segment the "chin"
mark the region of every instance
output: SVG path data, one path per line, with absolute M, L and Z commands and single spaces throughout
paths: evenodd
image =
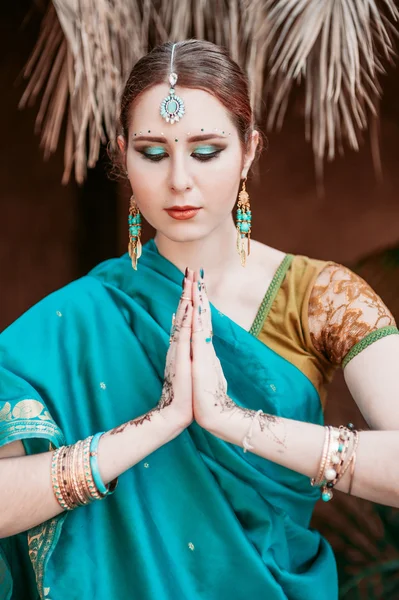
M 156 230 L 168 239 L 174 242 L 178 242 L 182 243 L 191 242 L 197 241 L 202 239 L 209 235 L 210 231 L 198 225 L 192 224 L 187 224 L 183 222 L 179 222 L 177 227 L 169 227 Z

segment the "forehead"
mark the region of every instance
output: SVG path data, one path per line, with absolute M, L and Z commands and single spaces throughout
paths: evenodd
M 234 126 L 228 111 L 215 96 L 203 90 L 176 86 L 175 91 L 176 95 L 181 97 L 185 105 L 185 113 L 179 122 L 172 125 L 165 122 L 160 113 L 160 106 L 163 99 L 168 96 L 170 87 L 166 84 L 161 84 L 152 87 L 141 94 L 131 109 L 131 132 L 141 131 L 155 133 L 161 130 L 167 138 L 169 134 L 173 136 L 180 132 L 197 132 L 203 128 L 207 133 L 211 129 L 226 130 L 226 133 L 233 133 Z

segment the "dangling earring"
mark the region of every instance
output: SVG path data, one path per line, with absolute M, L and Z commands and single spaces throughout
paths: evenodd
M 129 239 L 128 252 L 132 262 L 132 266 L 134 270 L 137 270 L 137 263 L 142 253 L 142 246 L 140 238 L 142 225 L 141 224 L 141 215 L 135 200 L 134 195 L 132 195 L 130 199 L 130 204 L 128 220 L 129 230 Z
M 241 264 L 245 267 L 247 255 L 249 256 L 250 252 L 250 245 L 251 223 L 252 218 L 249 200 L 249 195 L 246 189 L 246 184 L 247 178 L 245 178 L 242 183 L 242 188 L 238 196 L 237 213 L 237 221 L 236 225 L 237 231 L 237 250 L 241 259 Z

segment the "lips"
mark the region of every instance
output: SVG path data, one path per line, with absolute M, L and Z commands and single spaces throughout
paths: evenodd
M 175 219 L 180 220 L 184 220 L 192 218 L 199 212 L 200 208 L 188 206 L 181 207 L 173 207 L 169 209 L 165 209 L 168 215 Z
M 174 211 L 181 210 L 179 211 L 188 210 L 199 210 L 199 207 L 197 207 L 189 205 L 186 205 L 182 206 L 173 206 L 165 210 L 170 211 L 170 210 Z

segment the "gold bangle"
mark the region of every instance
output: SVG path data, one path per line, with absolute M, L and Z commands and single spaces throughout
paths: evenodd
M 358 444 L 359 440 L 358 432 L 356 432 L 355 446 L 353 452 L 351 459 L 350 478 L 349 486 L 348 491 L 348 495 L 351 495 L 352 491 L 353 482 L 354 476 L 354 471 L 356 463 L 357 449 Z
M 311 485 L 314 486 L 320 486 L 320 485 L 326 464 L 328 452 L 328 449 L 330 441 L 330 427 L 326 425 L 325 430 L 325 436 L 321 459 L 318 472 L 317 477 L 311 479 Z
M 67 467 L 67 463 L 69 451 L 69 446 L 64 446 L 61 451 L 59 456 L 58 467 L 58 476 L 60 484 L 60 488 L 63 499 L 66 505 L 68 506 L 68 510 L 71 510 L 76 507 L 71 497 L 71 494 L 68 488 L 67 481 L 66 477 L 68 472 Z
M 91 442 L 94 436 L 91 436 L 85 440 L 85 453 L 84 457 L 85 467 L 85 473 L 86 483 L 91 499 L 96 499 L 98 500 L 104 498 L 99 492 L 97 488 L 94 483 L 90 463 L 90 450 Z
M 64 500 L 60 487 L 60 484 L 58 471 L 60 456 L 60 454 L 64 447 L 60 447 L 53 453 L 52 466 L 51 470 L 52 472 L 52 480 L 53 490 L 57 501 L 63 510 L 70 510 L 69 507 Z
M 73 487 L 74 487 L 77 504 L 80 506 L 86 505 L 88 502 L 86 496 L 85 491 L 82 485 L 82 466 L 80 458 L 81 454 L 82 446 L 82 442 L 80 441 L 74 445 L 73 453 L 71 457 L 72 465 L 71 475 L 72 483 Z
M 76 444 L 72 446 L 68 446 L 65 457 L 65 461 L 62 467 L 62 474 L 64 481 L 65 489 L 69 499 L 74 508 L 76 508 L 79 501 L 76 495 L 73 484 L 73 456 L 76 446 Z

